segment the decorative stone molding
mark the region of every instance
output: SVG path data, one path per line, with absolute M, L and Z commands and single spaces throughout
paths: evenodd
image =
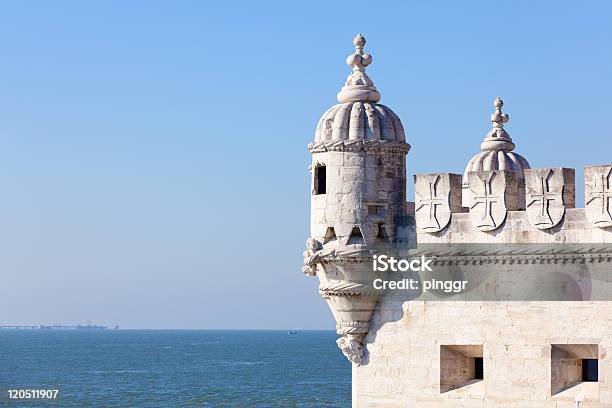
M 452 212 L 459 212 L 462 210 L 461 203 L 461 188 L 462 176 L 457 174 L 445 173 L 440 174 L 429 174 L 415 175 L 415 214 L 418 230 L 424 232 L 431 233 L 438 232 L 445 228 L 450 222 Z
M 612 253 L 594 255 L 590 254 L 571 254 L 549 255 L 537 254 L 539 255 L 498 255 L 466 256 L 438 257 L 431 263 L 435 266 L 456 265 L 466 265 L 470 264 L 475 265 L 491 264 L 500 265 L 509 264 L 507 265 L 520 264 L 555 264 L 596 263 L 608 262 L 612 261 Z
M 356 365 L 363 365 L 365 361 L 364 350 L 363 344 L 361 343 L 361 339 L 356 338 L 351 335 L 346 335 L 348 336 L 338 338 L 336 342 L 338 346 L 347 359 Z
M 302 268 L 303 273 L 308 276 L 316 276 L 316 266 L 320 261 L 321 257 L 326 255 L 323 250 L 323 246 L 320 242 L 313 238 L 309 238 L 306 243 L 306 251 L 303 252 L 304 260 Z
M 337 152 L 373 152 L 387 154 L 407 154 L 411 147 L 408 143 L 395 141 L 381 140 L 327 140 L 325 141 L 308 144 L 308 150 L 312 153 L 320 153 L 332 151 Z
M 526 210 L 529 221 L 537 228 L 543 230 L 549 229 L 559 224 L 562 220 L 564 216 L 566 208 L 573 208 L 575 201 L 575 173 L 574 169 L 566 168 L 544 168 L 540 169 L 524 169 L 526 188 Z
M 349 322 L 341 322 L 337 323 L 336 328 L 337 332 L 341 334 L 364 334 L 368 332 L 369 325 L 369 321 L 353 321 Z
M 482 265 L 486 264 L 491 265 L 502 265 L 506 264 L 510 265 L 519 264 L 564 264 L 589 263 L 607 263 L 612 262 L 612 253 L 607 254 L 585 255 L 576 254 L 554 255 L 513 255 L 509 256 L 505 255 L 489 256 L 470 256 L 440 257 L 433 261 L 432 265 L 436 266 L 455 265 Z
M 371 264 L 373 253 L 368 247 L 355 248 L 341 247 L 333 249 L 325 249 L 321 243 L 315 239 L 311 238 L 307 240 L 307 249 L 304 253 L 305 257 L 303 270 L 309 275 L 313 275 L 313 271 L 319 277 L 320 283 L 319 291 L 322 298 L 326 300 L 337 322 L 336 329 L 340 337 L 337 342 L 338 346 L 351 362 L 358 365 L 364 364 L 365 360 L 362 340 L 367 333 L 370 319 L 373 314 L 381 292 L 373 289 L 373 281 L 377 278 L 379 273 L 374 271 Z
M 515 173 L 510 171 L 493 170 L 491 171 L 481 171 L 468 173 L 470 191 L 471 191 L 472 202 L 469 213 L 472 224 L 480 230 L 486 232 L 498 229 L 504 223 L 508 210 L 517 210 L 517 183 Z
M 599 263 L 612 261 L 612 243 L 604 244 L 591 244 L 583 243 L 565 244 L 555 243 L 553 244 L 447 244 L 443 246 L 436 244 L 423 244 L 412 252 L 413 257 L 423 255 L 433 257 L 432 265 L 505 264 L 566 263 Z
M 370 264 L 373 254 L 371 250 L 364 248 L 357 248 L 355 249 L 339 249 L 325 250 L 321 252 L 320 263 L 323 264 L 364 263 Z
M 333 283 L 331 282 L 324 286 L 320 286 L 319 290 L 321 297 L 326 298 L 333 296 L 375 296 L 377 291 L 373 291 L 371 286 L 353 282 L 348 282 L 338 281 Z
M 603 228 L 612 226 L 612 165 L 606 165 L 602 166 L 589 166 L 585 167 L 585 204 L 587 217 L 590 223 L 599 228 Z

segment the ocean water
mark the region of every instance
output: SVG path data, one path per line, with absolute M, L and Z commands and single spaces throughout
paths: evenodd
M 351 367 L 335 344 L 336 334 L 332 331 L 301 331 L 293 336 L 284 331 L 96 330 L 50 330 L 0 330 L 0 406 L 13 407 L 305 407 L 350 407 L 351 389 Z M 59 389 L 57 400 L 9 400 L 8 389 Z

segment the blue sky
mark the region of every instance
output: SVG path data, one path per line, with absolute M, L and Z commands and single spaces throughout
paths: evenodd
M 318 117 L 332 104 L 349 70 L 343 61 L 352 50 L 351 37 L 362 31 L 375 62 L 367 69 L 387 104 L 401 117 L 412 149 L 408 157 L 408 173 L 447 171 L 460 173 L 488 130 L 493 98 L 501 95 L 511 119 L 506 127 L 521 153 L 534 167 L 561 166 L 577 168 L 578 202 L 582 203 L 583 165 L 612 163 L 610 123 L 612 79 L 612 5 L 608 2 L 316 2 L 118 2 L 3 2 L 0 18 L 0 305 L 0 324 L 77 323 L 87 321 L 139 328 L 334 328 L 331 314 L 317 292 L 318 280 L 301 275 L 301 256 L 309 226 L 309 155 L 305 147 L 312 138 Z

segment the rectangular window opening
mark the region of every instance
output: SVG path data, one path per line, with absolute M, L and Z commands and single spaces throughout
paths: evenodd
M 314 174 L 314 194 L 317 195 L 322 194 L 326 194 L 326 166 L 316 166 Z
M 475 357 L 474 359 L 475 369 L 474 378 L 476 379 L 480 379 L 480 380 L 484 379 L 484 372 L 483 357 Z
M 386 207 L 385 205 L 377 204 L 368 204 L 367 207 L 368 215 L 371 215 L 384 217 L 386 214 Z
M 445 393 L 459 388 L 466 387 L 484 380 L 484 372 L 483 345 L 473 344 L 469 345 L 440 345 L 440 392 Z
M 551 393 L 553 396 L 586 382 L 598 382 L 598 368 L 599 348 L 598 344 L 551 344 Z
M 598 359 L 582 359 L 582 381 L 587 382 L 598 382 Z

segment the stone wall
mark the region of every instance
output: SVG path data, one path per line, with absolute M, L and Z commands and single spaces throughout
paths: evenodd
M 451 408 L 455 407 L 528 408 L 553 408 L 576 407 L 576 398 L 582 399 L 581 408 L 604 408 L 612 406 L 612 302 L 443 302 L 407 301 L 391 296 L 382 300 L 372 322 L 372 327 L 366 339 L 369 356 L 369 364 L 353 368 L 353 385 L 354 407 L 404 407 Z M 562 392 L 554 393 L 552 386 L 552 344 L 595 344 L 599 346 L 599 383 L 580 383 Z M 441 387 L 440 349 L 446 345 L 482 345 L 484 361 L 484 379 L 446 392 Z
M 379 302 L 365 340 L 368 351 L 368 364 L 353 368 L 353 405 L 360 407 L 440 407 L 601 408 L 612 407 L 612 301 L 525 301 L 521 302 L 437 301 L 409 299 L 399 291 L 386 294 Z M 461 207 L 461 176 L 445 173 L 415 176 L 416 186 L 415 214 L 417 243 L 493 243 L 497 244 L 612 243 L 612 188 L 612 166 L 590 166 L 585 169 L 585 208 L 575 208 L 573 169 L 525 169 L 525 190 L 521 192 L 513 175 L 503 171 L 477 172 L 470 174 L 471 201 L 468 207 Z M 450 368 L 443 358 L 462 346 L 482 346 L 485 378 L 481 381 L 468 381 L 472 374 L 459 357 L 455 358 Z M 599 358 L 599 382 L 581 382 L 581 358 Z M 609 256 L 597 268 L 610 268 Z M 525 197 L 525 210 L 519 202 L 523 192 Z M 581 354 L 576 351 L 587 349 L 592 353 Z

